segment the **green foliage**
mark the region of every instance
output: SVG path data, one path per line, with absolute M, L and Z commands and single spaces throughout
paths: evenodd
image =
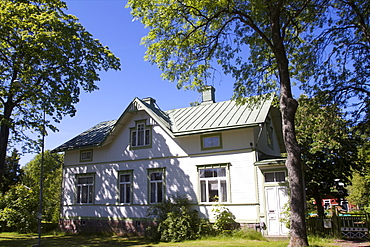
M 198 232 L 199 220 L 197 211 L 193 211 L 189 212 L 189 210 L 183 205 L 178 212 L 171 212 L 167 213 L 166 219 L 160 223 L 158 227 L 158 231 L 161 232 L 161 241 L 169 242 L 177 242 L 185 240 L 195 239 L 198 238 Z
M 347 198 L 348 202 L 351 204 L 358 206 L 359 209 L 365 209 L 363 208 L 369 205 L 370 205 L 370 194 L 369 187 L 370 185 L 368 180 L 362 175 L 358 172 L 357 172 L 355 173 L 354 173 L 351 181 L 352 185 L 348 187 L 349 192 L 349 196 Z
M 349 124 L 342 115 L 341 111 L 336 104 L 327 104 L 328 101 L 323 97 L 309 98 L 302 95 L 299 99 L 300 106 L 296 115 L 297 136 L 298 142 L 301 148 L 302 161 L 306 168 L 305 172 L 306 190 L 307 200 L 314 198 L 318 207 L 318 214 L 323 215 L 323 209 L 321 206 L 321 200 L 324 195 L 330 194 L 338 198 L 342 198 L 346 195 L 341 195 L 338 191 L 336 180 L 339 180 L 346 185 L 349 185 L 353 171 L 361 169 L 362 165 L 361 160 L 358 156 L 358 145 L 361 143 L 359 137 L 349 128 Z
M 307 69 L 312 58 L 308 44 L 305 44 L 302 33 L 311 31 L 312 24 L 319 25 L 321 19 L 317 18 L 322 12 L 322 6 L 315 6 L 311 2 L 307 3 L 295 1 L 281 3 L 276 1 L 265 2 L 255 1 L 212 1 L 208 0 L 194 1 L 173 1 L 129 0 L 128 4 L 135 19 L 139 19 L 149 30 L 148 35 L 143 38 L 142 42 L 147 48 L 145 59 L 157 65 L 163 72 L 162 77 L 167 80 L 176 82 L 179 89 L 183 87 L 201 90 L 208 80 L 214 80 L 216 72 L 221 71 L 235 78 L 235 98 L 242 101 L 245 95 L 259 95 L 263 93 L 270 93 L 278 90 L 278 67 L 277 52 L 280 47 L 272 32 L 280 29 L 282 41 L 284 46 L 286 45 L 286 54 L 294 66 L 289 67 L 292 76 L 298 80 L 305 81 L 311 70 Z M 275 15 L 279 17 L 279 23 L 273 23 Z M 279 8 L 274 7 L 279 3 Z
M 369 124 L 370 88 L 370 19 L 370 2 L 366 0 L 354 0 L 346 1 L 338 0 L 332 2 L 326 13 L 327 15 L 327 25 L 322 32 L 313 42 L 317 44 L 316 54 L 318 66 L 316 75 L 314 88 L 319 92 L 323 91 L 331 94 L 339 104 L 348 105 L 352 106 L 344 110 L 354 113 L 352 120 L 355 122 L 360 122 Z
M 285 203 L 282 209 L 280 221 L 281 222 L 286 226 L 286 228 L 290 229 L 291 220 L 291 216 L 290 203 Z
M 66 115 L 74 116 L 76 110 L 74 106 L 78 102 L 81 90 L 91 92 L 98 89 L 95 82 L 99 80 L 99 71 L 112 69 L 118 70 L 120 66 L 119 60 L 108 48 L 104 46 L 88 32 L 78 21 L 77 17 L 62 12 L 68 7 L 63 1 L 59 0 L 48 1 L 42 0 L 24 1 L 2 0 L 0 11 L 0 48 L 1 52 L 0 67 L 0 174 L 3 174 L 5 159 L 10 131 L 13 142 L 22 143 L 23 152 L 31 149 L 38 149 L 39 143 L 27 136 L 26 130 L 30 130 L 42 134 L 44 127 L 43 112 L 50 116 L 46 121 L 46 127 L 53 131 L 57 130 L 52 121 L 59 122 Z
M 9 188 L 13 185 L 17 184 L 20 180 L 23 172 L 21 168 L 20 167 L 19 160 L 20 158 L 17 150 L 15 149 L 14 148 L 10 156 L 6 157 L 4 173 L 3 177 L 3 181 L 0 185 L 0 192 L 4 193 L 9 190 Z
M 238 238 L 245 239 L 262 241 L 266 241 L 266 239 L 262 234 L 262 233 L 252 229 L 248 228 L 243 228 L 241 229 L 232 231 L 231 236 L 234 238 Z
M 217 205 L 212 208 L 212 210 L 214 214 L 215 221 L 213 225 L 214 229 L 219 233 L 223 233 L 221 234 L 227 233 L 239 227 L 239 224 L 235 221 L 235 217 L 230 210 L 226 207 L 221 205 Z
M 7 227 L 15 229 L 17 232 L 24 233 L 32 232 L 36 230 L 37 222 L 36 217 L 38 206 L 38 200 L 37 193 L 31 189 L 21 184 L 16 184 L 18 185 L 13 186 L 4 194 L 0 196 L 0 221 L 5 221 Z
M 58 222 L 59 218 L 61 192 L 62 174 L 63 154 L 52 153 L 48 150 L 44 151 L 43 172 L 43 220 L 51 222 Z M 35 158 L 25 165 L 24 169 L 24 175 L 22 180 L 25 185 L 31 188 L 36 192 L 39 193 L 40 179 L 40 169 L 42 162 L 42 154 L 37 154 Z
M 152 205 L 148 211 L 148 215 L 155 217 L 158 225 L 147 227 L 145 235 L 147 239 L 153 242 L 157 241 L 176 242 L 198 238 L 204 232 L 208 233 L 208 223 L 200 219 L 196 210 L 190 211 L 189 208 L 189 200 L 184 196 L 175 196 L 170 199 L 158 204 Z

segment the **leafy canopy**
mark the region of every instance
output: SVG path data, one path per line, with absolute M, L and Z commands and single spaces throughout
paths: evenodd
M 343 104 L 353 106 L 345 110 L 354 113 L 352 120 L 356 122 L 364 121 L 369 123 L 370 87 L 370 2 L 366 0 L 339 0 L 332 1 L 326 12 L 327 16 L 327 25 L 321 34 L 312 41 L 317 45 L 316 54 L 318 67 L 315 79 L 312 92 L 321 91 L 329 92 L 337 101 Z
M 326 104 L 323 97 L 312 98 L 302 95 L 299 99 L 299 106 L 296 116 L 296 126 L 298 142 L 301 148 L 302 161 L 305 165 L 306 194 L 307 198 L 314 198 L 320 201 L 315 205 L 321 205 L 321 199 L 326 195 L 330 194 L 338 198 L 342 198 L 346 195 L 339 195 L 335 188 L 337 179 L 349 186 L 351 176 L 353 171 L 361 169 L 362 164 L 358 155 L 358 147 L 361 140 L 349 127 L 349 122 L 345 120 L 341 111 L 336 104 Z M 323 214 L 323 212 L 318 213 Z
M 99 80 L 99 70 L 119 69 L 120 64 L 119 60 L 108 48 L 104 46 L 88 32 L 83 27 L 75 16 L 66 14 L 62 11 L 67 7 L 65 3 L 59 0 L 48 1 L 44 0 L 2 0 L 0 11 L 0 123 L 11 127 L 15 138 L 24 130 L 33 129 L 40 130 L 42 121 L 40 121 L 41 115 L 39 111 L 43 110 L 57 122 L 61 120 L 64 115 L 74 116 L 76 110 L 74 106 L 79 100 L 80 90 L 90 92 L 99 88 L 94 83 Z M 48 122 L 48 128 L 56 129 Z
M 306 2 L 298 1 L 289 1 L 282 4 L 278 1 L 273 1 L 269 3 L 262 1 L 238 1 L 222 0 L 218 1 L 204 0 L 195 1 L 191 0 L 180 1 L 174 0 L 146 0 L 142 1 L 130 0 L 127 5 L 132 8 L 132 13 L 135 19 L 140 19 L 145 26 L 149 28 L 148 35 L 141 41 L 147 48 L 145 59 L 154 63 L 163 71 L 162 75 L 164 79 L 177 82 L 178 88 L 200 89 L 210 79 L 214 78 L 215 72 L 221 69 L 224 73 L 232 75 L 235 79 L 235 98 L 242 100 L 241 96 L 250 95 L 258 95 L 278 90 L 278 77 L 276 57 L 278 46 L 273 40 L 271 8 L 280 8 L 281 34 L 287 49 L 288 58 L 294 66 L 289 67 L 291 76 L 304 82 L 311 71 L 306 69 L 311 58 L 308 48 L 304 43 L 301 36 L 303 32 L 309 31 L 311 26 L 320 22 L 312 16 L 320 12 L 319 8 Z
M 26 164 L 23 168 L 24 173 L 22 177 L 22 183 L 36 192 L 39 193 L 40 185 L 40 169 L 42 163 L 43 165 L 43 220 L 55 222 L 58 222 L 60 214 L 60 206 L 62 179 L 63 178 L 62 171 L 62 166 L 64 158 L 64 155 L 55 153 L 51 153 L 48 149 L 44 153 L 44 157 L 42 162 L 42 154 L 37 154 L 31 161 Z

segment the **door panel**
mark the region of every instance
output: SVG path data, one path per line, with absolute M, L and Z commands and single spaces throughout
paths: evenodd
M 268 235 L 284 235 L 288 233 L 288 230 L 283 223 L 280 222 L 281 217 L 284 217 L 280 214 L 283 210 L 284 206 L 288 201 L 287 188 L 283 186 L 278 186 L 274 187 L 265 187 L 266 205 L 267 227 Z

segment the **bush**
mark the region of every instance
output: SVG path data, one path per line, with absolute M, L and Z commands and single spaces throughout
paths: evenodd
M 161 241 L 179 242 L 185 240 L 195 239 L 199 237 L 198 227 L 199 223 L 198 212 L 194 211 L 189 212 L 189 210 L 184 206 L 180 207 L 180 211 L 167 213 L 167 218 L 158 225 L 158 230 L 161 234 Z
M 189 211 L 189 200 L 183 196 L 173 196 L 170 200 L 166 200 L 162 203 L 151 206 L 148 210 L 148 216 L 156 218 L 158 224 L 146 228 L 146 233 L 145 235 L 148 240 L 154 242 L 159 241 L 172 242 L 176 242 L 198 238 L 203 232 L 210 231 L 209 223 L 200 219 L 197 210 Z
M 214 206 L 212 210 L 214 212 L 215 222 L 213 226 L 214 228 L 217 232 L 222 234 L 227 233 L 235 229 L 239 228 L 239 224 L 235 221 L 235 217 L 229 209 L 224 206 L 218 205 L 219 206 Z
M 38 208 L 37 195 L 30 189 L 23 185 L 19 184 L 18 185 L 12 186 L 5 194 L 0 196 L 0 201 L 2 201 L 0 211 L 0 221 L 6 222 L 6 227 L 13 229 L 20 233 L 25 233 L 32 232 L 36 230 L 37 223 L 36 214 Z

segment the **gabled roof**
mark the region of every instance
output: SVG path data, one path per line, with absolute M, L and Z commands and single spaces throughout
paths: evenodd
M 253 109 L 249 104 L 242 105 L 238 105 L 235 101 L 227 101 L 209 104 L 201 104 L 197 106 L 171 110 L 166 112 L 170 117 L 172 124 L 172 132 L 176 136 L 208 132 L 213 131 L 238 128 L 256 125 L 265 122 L 266 118 L 271 106 L 271 100 L 264 100 L 253 106 Z
M 75 149 L 82 148 L 105 145 L 111 142 L 119 132 L 121 128 L 131 116 L 132 113 L 143 110 L 147 112 L 170 136 L 175 137 L 194 134 L 198 134 L 216 131 L 239 128 L 258 125 L 265 122 L 268 113 L 271 107 L 272 99 L 264 99 L 251 106 L 247 104 L 243 105 L 239 105 L 234 101 L 228 101 L 206 104 L 202 104 L 195 106 L 165 111 L 160 110 L 152 101 L 142 100 L 135 98 L 122 114 L 118 120 L 109 121 L 100 123 L 70 140 L 53 150 L 54 152 L 58 152 Z
M 80 148 L 98 146 L 101 144 L 110 132 L 114 126 L 116 122 L 116 120 L 110 120 L 112 121 L 108 121 L 102 122 L 89 129 L 68 141 L 53 150 L 55 152 L 59 152 L 67 150 L 71 150 L 76 148 Z

